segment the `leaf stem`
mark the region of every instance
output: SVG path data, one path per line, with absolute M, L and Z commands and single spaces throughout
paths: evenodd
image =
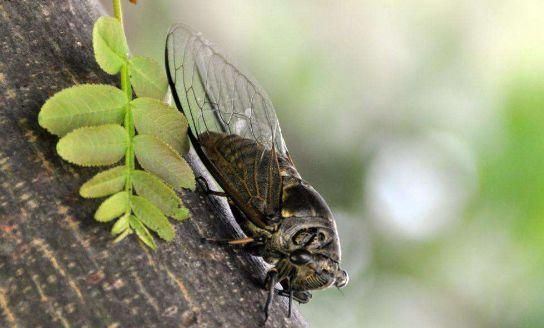
M 112 0 L 113 5 L 114 17 L 117 18 L 120 22 L 123 27 L 123 20 L 122 9 L 121 0 Z
M 131 104 L 127 104 L 125 110 L 124 126 L 127 132 L 129 140 L 128 141 L 128 146 L 125 155 L 125 164 L 128 169 L 126 182 L 125 185 L 125 189 L 128 193 L 129 197 L 129 205 L 127 209 L 127 214 L 129 215 L 131 211 L 131 197 L 133 194 L 131 177 L 135 167 L 134 151 L 133 140 L 135 133 Z M 132 100 L 132 89 L 129 76 L 129 72 L 128 61 L 121 66 L 120 77 L 121 88 L 129 100 Z M 121 0 L 112 0 L 114 15 L 120 22 L 124 31 L 123 20 L 123 16 Z

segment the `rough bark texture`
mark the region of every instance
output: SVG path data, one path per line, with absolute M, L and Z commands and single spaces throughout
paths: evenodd
M 97 16 L 96 4 L 90 0 L 54 1 L 30 0 L 0 1 L 0 205 L 0 327 L 261 327 L 263 320 L 262 306 L 267 295 L 261 288 L 265 270 L 261 261 L 233 250 L 202 244 L 200 237 L 225 238 L 241 236 L 223 201 L 209 199 L 200 193 L 186 192 L 183 197 L 192 214 L 192 219 L 176 225 L 177 235 L 173 243 L 161 243 L 158 251 L 152 252 L 131 237 L 118 244 L 113 244 L 108 225 L 95 222 L 91 217 L 99 201 L 84 200 L 78 196 L 78 187 L 97 171 L 75 167 L 61 160 L 55 150 L 56 138 L 37 126 L 37 114 L 47 97 L 75 83 L 115 83 L 115 79 L 100 72 L 93 58 L 91 43 L 92 25 Z M 275 299 L 267 327 L 296 327 L 307 326 L 296 311 L 291 319 L 286 318 L 286 299 Z M 202 170 L 194 158 L 190 161 L 198 170 Z

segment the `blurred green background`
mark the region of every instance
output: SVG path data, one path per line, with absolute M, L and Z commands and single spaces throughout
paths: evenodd
M 201 31 L 261 82 L 275 104 L 286 142 L 302 175 L 328 199 L 337 219 L 343 246 L 343 266 L 350 272 L 351 284 L 340 292 L 335 289 L 315 292 L 313 301 L 300 307 L 313 327 L 544 327 L 544 74 L 544 2 L 540 0 L 507 0 L 352 1 L 140 0 L 137 6 L 125 4 L 129 43 L 134 52 L 163 60 L 165 34 L 170 24 L 184 22 Z M 102 1 L 109 12 L 109 1 Z

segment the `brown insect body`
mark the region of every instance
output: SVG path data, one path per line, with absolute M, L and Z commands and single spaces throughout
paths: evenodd
M 243 247 L 253 254 L 261 257 L 274 267 L 268 272 L 266 284 L 269 294 L 265 310 L 267 315 L 276 282 L 280 282 L 284 288 L 278 294 L 306 303 L 311 297 L 310 290 L 325 288 L 334 285 L 341 288 L 347 284 L 347 274 L 339 266 L 341 255 L 339 239 L 333 215 L 325 201 L 314 188 L 301 178 L 290 157 L 282 137 L 277 119 L 271 103 L 262 89 L 227 61 L 198 34 L 180 25 L 173 27 L 168 37 L 166 56 L 168 77 L 176 105 L 183 110 L 189 121 L 193 145 L 208 169 L 231 201 L 239 223 L 250 239 Z

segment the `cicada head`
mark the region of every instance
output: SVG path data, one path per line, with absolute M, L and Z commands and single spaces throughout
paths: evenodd
M 314 254 L 307 250 L 303 249 L 299 249 L 290 254 L 289 259 L 291 265 L 295 267 L 294 275 L 291 279 L 291 289 L 302 291 L 327 288 L 333 285 L 339 288 L 346 286 L 349 279 L 346 271 L 340 268 L 339 263 L 325 256 L 318 254 Z
M 321 289 L 334 285 L 340 288 L 345 286 L 349 280 L 346 272 L 340 268 L 341 252 L 337 230 L 333 214 L 324 200 L 315 189 L 303 181 L 298 180 L 284 188 L 282 208 L 282 223 L 279 228 L 279 246 L 284 253 L 288 255 L 289 264 L 292 268 L 291 287 L 295 290 L 304 290 Z
M 289 254 L 289 262 L 294 269 L 291 281 L 291 287 L 296 290 L 309 290 L 326 288 L 334 285 L 339 288 L 344 287 L 348 281 L 348 275 L 340 266 L 340 249 L 337 235 L 334 229 L 324 226 L 316 226 L 315 222 L 327 222 L 322 218 L 312 217 L 313 225 L 304 227 L 304 225 L 291 237 L 291 251 Z

